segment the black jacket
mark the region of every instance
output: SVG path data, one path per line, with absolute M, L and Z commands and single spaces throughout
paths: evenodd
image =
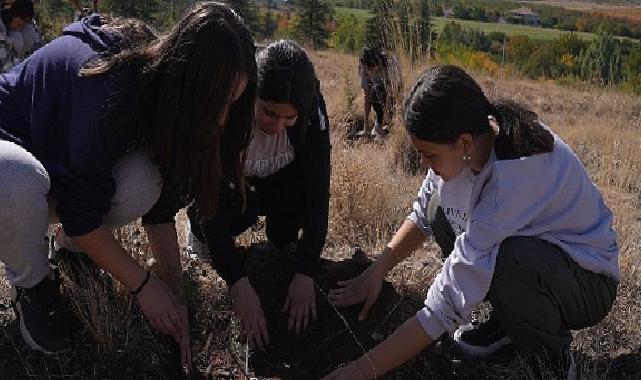
M 330 162 L 331 148 L 329 134 L 329 121 L 324 100 L 321 94 L 319 100 L 319 108 L 323 114 L 324 124 L 317 111 L 309 119 L 307 125 L 297 124 L 287 129 L 288 138 L 295 151 L 294 161 L 280 171 L 289 168 L 295 170 L 296 181 L 292 181 L 292 186 L 297 186 L 296 192 L 302 195 L 302 229 L 303 233 L 297 244 L 296 261 L 297 271 L 313 277 L 317 272 L 328 229 L 329 198 L 331 166 Z M 237 185 L 228 183 L 221 191 L 218 209 L 216 216 L 202 223 L 201 228 L 206 238 L 212 257 L 212 264 L 222 278 L 231 286 L 242 277 L 246 276 L 241 258 L 237 251 L 234 237 L 244 231 L 235 231 L 233 226 L 242 224 L 241 220 L 248 217 L 242 211 L 240 192 Z M 171 196 L 163 194 L 160 201 L 143 220 L 144 223 L 153 224 L 171 221 L 176 211 L 171 211 Z M 170 207 L 163 210 L 163 202 Z

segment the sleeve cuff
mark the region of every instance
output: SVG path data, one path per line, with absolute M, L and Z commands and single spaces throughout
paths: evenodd
M 431 231 L 429 227 L 421 226 L 421 224 L 418 217 L 415 212 L 413 212 L 405 219 L 409 220 L 415 224 L 423 234 L 426 239 L 431 237 L 432 236 Z
M 421 326 L 424 330 L 430 337 L 433 341 L 437 339 L 447 330 L 438 320 L 438 319 L 433 317 L 432 312 L 428 308 L 424 307 L 424 308 L 418 311 L 416 315 L 418 321 Z
M 315 279 L 318 274 L 320 267 L 320 257 L 309 257 L 311 256 L 307 250 L 303 247 L 303 243 L 299 242 L 296 249 L 296 272 L 304 274 Z

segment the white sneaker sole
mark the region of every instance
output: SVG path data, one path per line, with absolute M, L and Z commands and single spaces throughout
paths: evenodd
M 495 342 L 488 346 L 476 346 L 465 343 L 461 338 L 462 333 L 471 329 L 471 325 L 466 325 L 458 328 L 455 332 L 453 338 L 457 345 L 461 350 L 465 354 L 472 357 L 483 357 L 488 356 L 496 352 L 502 347 L 512 344 L 512 340 L 507 336 Z

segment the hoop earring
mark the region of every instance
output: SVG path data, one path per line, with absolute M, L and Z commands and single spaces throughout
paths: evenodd
M 463 161 L 465 165 L 468 165 L 470 163 L 471 159 L 471 154 L 467 153 L 463 158 Z

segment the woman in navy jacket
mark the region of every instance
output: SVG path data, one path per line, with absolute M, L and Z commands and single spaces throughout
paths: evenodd
M 23 337 L 32 348 L 53 354 L 64 348 L 67 337 L 60 297 L 58 280 L 49 267 L 46 247 L 41 243 L 51 220 L 61 221 L 63 231 L 60 241 L 68 248 L 82 251 L 135 294 L 144 314 L 154 327 L 172 336 L 181 346 L 183 364 L 189 365 L 189 343 L 186 310 L 180 302 L 181 266 L 173 221 L 152 217 L 162 188 L 170 188 L 183 199 L 194 201 L 204 215 L 212 216 L 216 210 L 219 188 L 224 179 L 239 178 L 240 151 L 248 144 L 253 118 L 252 106 L 255 98 L 255 50 L 250 33 L 239 17 L 224 4 L 205 2 L 193 7 L 166 36 L 155 38 L 142 23 L 130 19 L 106 22 L 97 14 L 70 25 L 60 37 L 38 51 L 7 74 L 0 76 L 0 184 L 0 256 L 15 291 L 15 303 Z M 160 279 L 152 275 L 127 254 L 110 232 L 113 227 L 127 223 L 146 214 L 147 229 L 157 263 Z

